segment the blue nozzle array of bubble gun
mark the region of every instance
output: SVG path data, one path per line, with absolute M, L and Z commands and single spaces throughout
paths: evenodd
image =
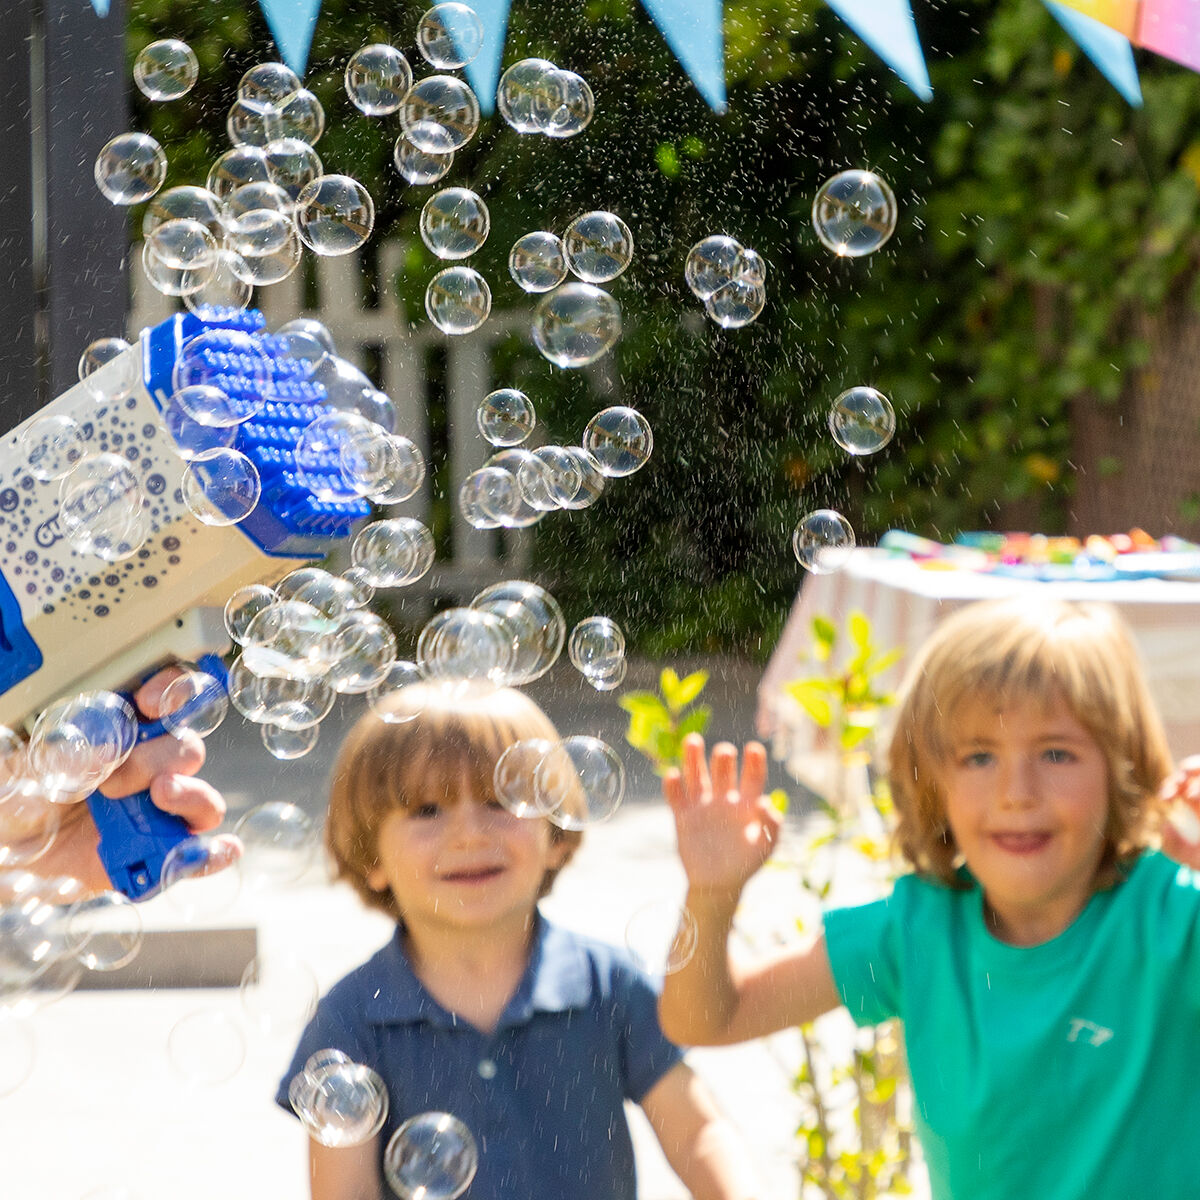
M 327 552 L 331 542 L 349 537 L 355 523 L 369 514 L 369 504 L 360 498 L 319 499 L 306 484 L 315 466 L 306 460 L 307 474 L 296 470 L 295 447 L 304 427 L 328 409 L 324 388 L 311 377 L 312 364 L 287 353 L 285 342 L 264 333 L 262 315 L 254 311 L 208 310 L 203 318 L 191 313 L 176 315 L 142 334 L 139 342 L 0 440 L 0 724 L 29 727 L 41 709 L 58 698 L 93 689 L 123 690 L 170 661 L 192 662 L 229 650 L 222 609 L 228 597 L 241 585 L 271 581 Z M 59 520 L 59 483 L 41 481 L 29 467 L 30 451 L 45 417 L 70 417 L 81 429 L 87 454 L 120 455 L 140 481 L 144 494 L 145 541 L 115 562 L 76 550 Z M 171 399 L 186 346 L 190 380 L 209 383 L 257 411 L 238 427 L 233 447 L 253 461 L 261 481 L 261 496 L 249 516 L 235 524 L 213 525 L 198 520 L 183 499 L 184 460 L 178 454 Z M 118 803 L 96 795 L 88 802 L 100 832 L 100 856 L 115 888 L 138 900 L 158 891 L 164 858 L 189 833 L 181 820 L 161 813 L 144 794 Z M 315 465 L 336 475 L 338 462 Z M 116 383 L 136 378 L 131 390 Z M 148 725 L 142 738 L 159 732 Z

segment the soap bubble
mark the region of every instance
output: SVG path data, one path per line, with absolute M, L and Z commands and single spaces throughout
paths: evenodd
M 567 276 L 567 265 L 563 243 L 553 232 L 536 231 L 524 235 L 515 242 L 511 248 L 508 261 L 510 273 L 514 281 L 526 292 L 539 293 L 551 290 L 559 285 Z
M 362 246 L 370 236 L 374 225 L 374 206 L 371 197 L 362 184 L 346 175 L 322 175 L 306 186 L 296 200 L 296 219 L 300 237 L 311 250 L 323 256 L 335 256 L 350 253 Z
M 188 461 L 208 451 L 231 447 L 236 439 L 237 426 L 229 426 L 220 428 L 202 425 L 184 411 L 182 407 L 173 400 L 168 400 L 162 411 L 163 423 L 174 442 L 174 449 L 180 458 Z
M 264 147 L 272 182 L 284 192 L 288 199 L 288 211 L 294 211 L 296 202 L 302 190 L 325 172 L 320 158 L 309 144 L 299 138 L 280 138 L 270 142 Z
M 426 475 L 425 460 L 418 447 L 410 439 L 381 431 L 353 433 L 343 443 L 339 452 L 340 470 L 355 492 L 369 497 L 378 504 L 395 504 L 411 497 L 420 487 Z
M 623 477 L 636 472 L 649 460 L 653 447 L 653 436 L 649 423 L 642 414 L 627 406 L 611 406 L 594 415 L 586 426 L 583 439 L 583 447 L 593 455 L 602 473 L 610 477 Z
M 289 1088 L 289 1100 L 311 1138 L 325 1146 L 346 1147 L 364 1144 L 377 1135 L 382 1127 L 388 1111 L 388 1093 L 383 1080 L 370 1068 L 341 1057 L 341 1061 L 331 1058 L 320 1064 L 309 1063 Z
M 331 622 L 331 629 L 335 630 L 341 620 L 356 608 L 354 588 L 348 581 L 318 568 L 307 569 L 303 568 L 282 579 L 277 587 L 281 599 L 292 599 L 310 605 Z M 312 574 L 311 578 L 293 585 L 293 581 Z
M 339 500 L 359 495 L 354 478 L 348 477 L 343 468 L 343 453 L 358 444 L 358 439 L 378 436 L 379 429 L 373 423 L 353 412 L 326 411 L 308 424 L 297 441 L 294 452 L 297 476 L 302 484 L 319 500 Z
M 239 424 L 256 415 L 266 401 L 262 396 L 233 399 L 219 388 L 210 384 L 194 384 L 177 390 L 171 398 L 191 419 L 203 425 L 219 428 Z
M 28 748 L 29 763 L 42 786 L 51 792 L 75 793 L 96 788 L 129 756 L 136 742 L 137 718 L 130 703 L 116 693 L 108 691 L 90 691 L 53 703 L 40 713 L 31 730 Z
M 403 690 L 422 681 L 422 675 L 416 663 L 408 660 L 398 660 L 393 662 L 384 678 L 370 688 L 367 693 L 368 702 L 372 710 L 386 723 L 397 724 L 415 719 L 416 713 L 397 709 L 393 699 Z
M 803 567 L 815 574 L 832 573 L 844 567 L 852 554 L 856 540 L 852 527 L 842 515 L 831 509 L 820 509 L 804 516 L 794 530 L 792 542 L 796 558 Z
M 895 414 L 889 398 L 872 387 L 860 386 L 845 391 L 836 398 L 829 414 L 829 424 L 832 435 L 839 446 L 852 454 L 865 455 L 874 453 L 886 446 L 893 436 L 896 425 Z
M 395 635 L 383 619 L 370 611 L 355 611 L 344 617 L 333 634 L 332 645 L 333 660 L 324 681 L 339 694 L 362 694 L 383 680 L 395 658 L 397 649 Z
M 536 768 L 555 743 L 545 739 L 535 738 L 517 741 L 508 746 L 497 761 L 493 773 L 493 786 L 496 797 L 506 810 L 519 817 L 541 817 L 547 814 L 540 804 L 534 780 Z
M 415 659 L 424 677 L 431 680 L 485 680 L 500 687 L 509 681 L 509 672 L 515 657 L 514 639 L 504 621 L 494 613 L 481 609 L 456 607 L 443 610 L 428 621 L 419 635 Z
M 224 607 L 224 621 L 226 630 L 232 641 L 238 645 L 244 644 L 248 628 L 255 617 L 265 609 L 276 602 L 278 598 L 276 592 L 270 587 L 260 584 L 251 584 L 238 588 L 229 598 Z
M 557 507 L 550 501 L 535 507 L 523 490 L 521 479 L 521 471 L 533 457 L 529 450 L 518 447 L 510 447 L 499 451 L 488 458 L 484 465 L 490 467 L 499 467 L 511 472 L 518 481 L 518 487 L 521 491 L 521 503 L 516 513 L 507 523 L 508 528 L 528 528 L 543 518 L 546 511 Z
M 225 126 L 227 136 L 232 146 L 250 145 L 264 148 L 271 138 L 271 131 L 268 127 L 270 119 L 268 115 L 249 107 L 240 100 L 235 100 L 227 112 Z
M 234 832 L 243 844 L 243 855 L 239 866 L 243 877 L 254 886 L 280 885 L 293 883 L 303 876 L 313 862 L 317 845 L 317 834 L 312 819 L 299 806 L 281 801 L 273 801 L 256 806 L 244 814 L 236 823 Z
M 459 149 L 470 141 L 478 129 L 480 114 L 478 101 L 474 93 L 466 83 L 452 76 L 434 75 L 421 80 L 412 87 L 399 110 L 402 127 L 409 140 L 418 148 L 432 154 L 442 154 Z
M 441 190 L 428 199 L 422 209 L 420 219 L 420 234 L 425 245 L 439 258 L 450 260 L 464 259 L 477 251 L 486 241 L 490 228 L 490 216 L 486 203 L 474 192 L 465 188 L 454 187 Z
M 136 959 L 144 940 L 143 924 L 138 907 L 126 896 L 118 892 L 108 891 L 76 901 L 67 912 L 66 939 L 69 952 L 88 970 L 105 972 L 117 970 Z
M 596 690 L 602 692 L 614 690 L 623 684 L 627 675 L 628 665 L 625 657 L 617 661 L 615 668 L 608 675 L 591 674 L 584 676 L 586 682 Z
M 231 1080 L 241 1068 L 245 1059 L 246 1043 L 241 1029 L 233 1019 L 219 1009 L 196 1010 L 181 1018 L 170 1031 L 167 1042 L 167 1055 L 172 1068 L 191 1086 L 214 1086 Z
M 245 398 L 263 393 L 271 383 L 273 366 L 272 361 L 255 338 L 239 330 L 215 329 L 199 334 L 185 342 L 175 361 L 172 373 L 172 386 L 176 391 L 197 385 L 215 383 L 219 386 L 230 356 L 235 356 L 239 375 L 245 378 Z
M 229 667 L 227 690 L 231 704 L 248 720 L 258 724 L 270 724 L 292 730 L 306 729 L 322 721 L 334 705 L 335 693 L 319 678 L 255 674 L 240 655 Z
M 654 901 L 638 909 L 631 917 L 625 928 L 625 944 L 636 964 L 642 971 L 654 977 L 672 974 L 682 969 L 693 959 L 698 943 L 698 928 L 696 920 L 689 910 L 674 902 Z
M 736 278 L 743 248 L 735 239 L 721 235 L 713 235 L 703 239 L 692 247 L 688 254 L 685 265 L 685 279 L 693 293 L 699 300 L 705 300 L 722 286 Z
M 484 467 L 468 474 L 459 489 L 459 508 L 467 522 L 477 528 L 493 528 L 505 524 L 517 513 L 520 503 L 520 496 L 515 477 L 509 471 L 496 467 Z
M 63 878 L 46 880 L 27 872 L 0 872 L 0 1014 L 31 1010 L 41 1003 L 48 1003 L 69 991 L 83 974 L 83 968 L 69 951 L 66 916 L 70 905 L 81 897 L 82 888 L 78 881 Z
M 352 595 L 351 608 L 363 608 L 370 604 L 375 594 L 375 587 L 370 582 L 363 568 L 358 566 L 351 566 L 342 571 L 340 578 L 351 587 Z
M 125 459 L 115 454 L 106 453 L 84 457 L 61 481 L 59 495 L 58 522 L 60 530 L 78 554 L 93 553 L 106 558 L 117 555 L 139 528 L 146 496 L 140 482 Z M 129 553 L 135 552 L 138 547 L 134 545 Z
M 203 738 L 208 736 L 220 726 L 228 712 L 228 698 L 223 683 L 207 671 L 188 670 L 171 681 L 163 693 L 160 704 L 160 721 L 167 731 L 177 737 L 189 732 Z
M 28 866 L 44 856 L 55 842 L 61 823 L 62 806 L 55 803 L 41 782 L 6 771 L 5 787 L 10 791 L 0 803 L 0 869 L 6 870 Z M 19 761 L 25 763 L 25 757 L 22 752 Z
M 166 266 L 188 270 L 206 267 L 213 261 L 218 246 L 216 238 L 204 223 L 190 218 L 175 218 L 157 224 L 146 239 L 146 244 L 154 256 Z
M 250 621 L 244 636 L 242 662 L 257 675 L 289 680 L 312 681 L 321 678 L 329 668 L 332 656 L 329 638 L 336 624 L 311 604 L 293 599 L 280 599 L 262 611 Z M 266 718 L 281 723 L 275 713 Z
M 455 70 L 464 67 L 476 58 L 483 44 L 484 32 L 479 18 L 471 8 L 461 3 L 441 3 L 427 10 L 419 20 L 416 36 L 417 47 L 422 57 L 438 70 Z
M 402 132 L 395 140 L 393 152 L 393 160 L 399 174 L 409 183 L 415 185 L 426 185 L 434 183 L 444 177 L 453 165 L 454 152 L 432 153 L 417 146 Z
M 315 341 L 328 355 L 336 355 L 335 342 L 327 327 L 320 321 L 313 318 L 295 318 L 281 325 L 276 332 L 276 337 L 285 338 L 295 334 L 311 341 Z M 289 342 L 289 353 L 295 353 L 291 346 L 296 343 Z
M 717 324 L 724 328 L 739 328 L 754 322 L 763 310 L 766 302 L 765 286 L 751 278 L 740 276 L 723 285 L 705 299 L 706 314 Z
M 280 62 L 269 62 L 255 65 L 244 74 L 238 84 L 237 97 L 242 103 L 253 110 L 269 115 L 278 113 L 301 89 L 300 80 L 290 68 Z
M 352 413 L 371 420 L 366 413 L 374 407 L 375 386 L 369 377 L 351 363 L 334 353 L 319 358 L 309 379 L 314 383 L 319 384 L 325 389 L 327 405 L 344 413 Z M 367 428 L 356 425 L 354 429 Z
M 478 1164 L 478 1150 L 471 1132 L 457 1117 L 445 1112 L 426 1112 L 408 1119 L 395 1130 L 386 1147 L 383 1164 L 384 1174 L 389 1186 L 401 1200 L 455 1200 L 465 1192 L 475 1176 Z
M 396 112 L 413 84 L 412 70 L 405 56 L 391 45 L 378 43 L 362 47 L 351 56 L 345 69 L 344 84 L 346 92 L 353 105 L 367 116 L 380 116 Z
M 33 1026 L 26 1017 L 0 1010 L 0 1097 L 11 1094 L 23 1085 L 32 1073 L 36 1056 L 36 1043 Z
M 539 804 L 554 823 L 567 830 L 579 830 L 612 817 L 623 799 L 625 784 L 625 771 L 622 761 L 613 749 L 600 739 L 587 736 L 573 736 L 562 740 L 549 750 L 535 771 L 535 785 Z
M 497 107 L 504 120 L 518 133 L 542 132 L 540 113 L 543 107 L 539 98 L 547 86 L 547 78 L 559 70 L 551 61 L 537 58 L 525 58 L 506 69 L 500 79 L 497 92 Z
M 268 115 L 267 121 L 273 139 L 295 138 L 313 146 L 321 139 L 325 126 L 325 113 L 320 101 L 308 89 L 300 88 L 278 108 Z
M 356 534 L 351 547 L 351 563 L 365 570 L 368 581 L 375 587 L 399 587 L 414 583 L 425 575 L 434 563 L 434 544 L 432 534 L 423 524 L 413 518 L 392 518 L 370 523 Z
M 767 270 L 765 261 L 754 249 L 747 247 L 743 247 L 738 261 L 737 274 L 740 279 L 754 284 L 765 285 Z
M 562 446 L 548 445 L 537 448 L 521 462 L 517 472 L 518 487 L 525 503 L 534 509 L 548 511 L 559 508 L 578 493 L 582 479 L 580 469 L 573 456 Z
M 487 319 L 491 310 L 491 291 L 486 279 L 476 271 L 467 267 L 451 267 L 435 275 L 428 285 L 425 298 L 426 311 L 432 323 L 446 335 L 462 335 L 479 328 Z
M 541 132 L 552 138 L 562 139 L 577 135 L 589 125 L 594 115 L 595 105 L 593 93 L 586 80 L 574 72 L 563 70 L 554 70 L 543 77 L 541 85 L 533 93 L 533 113 Z
M 250 145 L 237 146 L 218 157 L 211 166 L 206 178 L 206 190 L 216 197 L 223 204 L 237 190 L 252 183 L 272 183 L 270 164 L 264 148 Z
M 514 388 L 502 388 L 489 393 L 480 403 L 476 413 L 477 426 L 481 434 L 490 444 L 504 447 L 517 445 L 526 440 L 535 427 L 536 419 L 533 405 L 525 394 Z
M 162 871 L 161 884 L 168 903 L 187 921 L 210 920 L 223 916 L 233 905 L 240 891 L 240 874 L 231 868 L 241 855 L 241 845 L 237 838 L 229 834 L 202 834 L 184 838 L 165 855 Z
M 889 185 L 879 176 L 868 170 L 850 170 L 839 173 L 822 184 L 813 201 L 812 222 L 817 235 L 824 246 L 839 256 L 858 257 L 873 253 L 888 241 L 896 228 L 897 210 L 895 197 Z
M 184 284 L 187 289 L 184 296 L 184 303 L 190 311 L 202 317 L 213 310 L 228 309 L 242 310 L 248 307 L 252 296 L 252 284 L 243 277 L 248 273 L 241 255 L 220 247 L 215 253 L 211 264 L 203 270 L 199 287 L 192 288 L 193 280 L 185 277 Z
M 625 222 L 614 214 L 602 211 L 592 211 L 579 216 L 568 225 L 563 238 L 564 250 L 568 266 L 574 274 L 587 283 L 601 283 L 617 278 L 626 270 L 632 261 L 634 250 L 632 234 Z
M 191 90 L 199 76 L 199 65 L 195 54 L 187 44 L 177 39 L 161 39 L 153 42 L 142 49 L 135 60 L 133 74 L 136 85 L 151 101 L 167 101 L 179 98 Z
M 14 794 L 29 777 L 29 769 L 26 754 L 26 742 L 9 726 L 0 725 L 0 803 Z
M 319 993 L 317 980 L 310 965 L 294 955 L 260 955 L 247 964 L 239 988 L 243 1011 L 257 1029 L 264 1033 L 297 1032 L 308 1023 L 316 1009 Z
M 589 678 L 598 677 L 603 679 L 616 673 L 624 659 L 625 651 L 625 638 L 618 625 L 608 617 L 592 616 L 578 623 L 572 631 L 568 643 L 568 654 L 571 662 L 581 674 Z
M 158 142 L 147 134 L 132 132 L 119 135 L 106 143 L 97 156 L 94 168 L 94 178 L 102 194 L 113 204 L 125 206 L 137 204 L 148 199 L 158 191 L 166 177 L 167 163 L 166 156 Z
M 534 342 L 543 356 L 556 365 L 568 369 L 586 366 L 604 355 L 615 345 L 621 334 L 621 310 L 616 300 L 604 290 L 585 283 L 569 283 L 543 297 L 536 307 L 532 328 Z
M 229 244 L 235 245 L 235 252 L 229 260 L 229 268 L 243 281 L 253 286 L 267 286 L 287 278 L 298 268 L 301 256 L 300 239 L 292 220 L 286 213 L 263 209 L 249 215 L 240 222 L 238 232 L 229 234 Z
M 177 220 L 187 220 L 199 222 L 218 240 L 223 236 L 224 226 L 220 199 L 206 188 L 191 186 L 178 186 L 159 192 L 147 205 L 142 221 L 142 237 L 147 240 L 161 224 Z
M 86 454 L 86 442 L 78 422 L 66 415 L 40 417 L 27 427 L 22 436 L 22 443 L 26 448 L 26 461 L 31 474 L 41 482 L 52 482 L 69 473 Z
M 143 274 L 150 285 L 164 295 L 181 297 L 204 286 L 213 268 L 212 260 L 196 267 L 186 268 L 175 267 L 166 263 L 155 254 L 151 243 L 144 242 L 141 249 L 140 260 Z
M 79 380 L 85 384 L 89 393 L 99 401 L 120 402 L 128 397 L 140 378 L 140 367 L 135 354 L 122 359 L 125 352 L 130 349 L 130 344 L 120 337 L 105 337 L 91 342 L 82 353 L 78 365 Z M 121 359 L 120 365 L 101 372 L 110 363 L 117 359 Z
M 234 449 L 217 449 L 197 456 L 188 462 L 183 475 L 182 488 L 184 502 L 190 512 L 202 523 L 213 526 L 228 526 L 244 520 L 255 509 L 261 494 L 261 482 L 257 466 L 244 454 Z
M 506 580 L 489 586 L 477 594 L 471 602 L 471 607 L 508 616 L 510 606 L 515 602 L 528 611 L 534 636 L 518 638 L 515 657 L 509 672 L 509 682 L 515 686 L 523 686 L 546 674 L 558 658 L 566 637 L 566 623 L 560 606 L 551 594 L 539 585 L 524 580 Z

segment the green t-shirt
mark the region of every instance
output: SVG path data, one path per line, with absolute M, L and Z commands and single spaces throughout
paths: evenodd
M 915 1097 L 916 1120 L 936 1200 L 1187 1200 L 1200 1192 L 1200 875 L 1148 851 L 1117 888 L 1095 894 L 1073 925 L 1048 943 L 1022 949 L 999 942 L 984 927 L 981 891 L 956 891 L 914 876 L 901 877 L 887 900 L 825 914 L 825 931 L 834 977 L 847 1009 L 860 1026 L 901 1017 Z

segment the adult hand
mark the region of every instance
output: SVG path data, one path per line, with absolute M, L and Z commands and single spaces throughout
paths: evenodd
M 663 778 L 663 793 L 675 816 L 679 853 L 691 888 L 736 895 L 768 858 L 783 819 L 763 794 L 767 771 L 766 749 L 758 742 L 749 742 L 745 747 L 739 776 L 737 748 L 728 743 L 718 743 L 713 749 L 710 762 L 706 764 L 704 740 L 697 733 L 686 736 L 682 749 L 682 769 L 670 769 Z
M 1164 822 L 1162 836 L 1162 851 L 1176 861 L 1195 870 L 1200 870 L 1200 756 L 1192 756 L 1182 761 L 1160 789 L 1160 799 L 1164 807 Z
M 190 731 L 181 737 L 167 735 L 137 745 L 129 757 L 98 789 L 104 796 L 123 797 L 147 790 L 154 805 L 183 819 L 192 833 L 206 832 L 219 826 L 225 815 L 225 802 L 219 791 L 195 776 L 205 761 L 204 742 Z M 98 856 L 99 835 L 87 805 L 80 802 L 56 805 L 60 819 L 59 830 L 49 850 L 27 868 L 43 876 L 71 876 L 80 880 L 89 891 L 106 891 L 113 887 Z M 175 667 L 158 672 L 139 689 L 134 698 L 138 710 L 149 719 L 158 718 L 164 690 L 179 672 Z

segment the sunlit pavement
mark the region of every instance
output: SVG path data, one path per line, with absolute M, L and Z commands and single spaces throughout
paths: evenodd
M 139 1200 L 302 1200 L 306 1195 L 305 1140 L 298 1123 L 271 1103 L 275 1086 L 292 1053 L 298 1026 L 288 1016 L 288 991 L 273 994 L 266 982 L 254 994 L 274 1023 L 265 1026 L 247 1011 L 237 988 L 79 991 L 33 1016 L 37 1051 L 33 1073 L 17 1091 L 0 1099 L 0 1195 L 6 1200 L 83 1200 L 93 1189 L 123 1185 Z M 649 771 L 633 770 L 630 798 L 612 820 L 587 831 L 583 847 L 543 905 L 548 915 L 585 932 L 622 943 L 631 916 L 649 906 L 679 901 L 684 879 L 674 858 L 672 825 Z M 323 865 L 316 865 L 297 883 L 260 890 L 244 886 L 232 908 L 198 923 L 256 928 L 260 958 L 268 965 L 305 962 L 323 990 L 385 941 L 392 929 L 385 917 L 365 911 L 347 888 L 328 884 Z M 799 1110 L 789 1084 L 796 1045 L 787 1034 L 745 1047 L 692 1052 L 692 1063 L 709 1081 L 723 1109 L 744 1134 L 763 1184 L 761 1195 L 789 1199 L 798 1194 L 792 1147 Z M 310 759 L 279 765 L 256 744 L 256 730 L 231 726 L 212 744 L 210 777 L 228 793 L 233 815 L 268 799 L 291 799 L 318 810 L 338 730 L 331 720 L 322 732 L 322 746 Z M 777 865 L 751 882 L 738 923 L 748 940 L 762 947 L 790 935 L 801 900 L 785 837 Z M 535 693 L 564 733 L 594 733 L 609 739 L 635 767 L 620 738 L 623 718 L 612 697 L 589 694 L 567 675 Z M 752 729 L 754 668 L 734 664 L 716 673 L 710 690 L 717 709 L 713 732 L 721 736 L 742 737 Z M 672 1200 L 687 1195 L 666 1166 L 638 1112 L 635 1127 L 642 1200 Z M 163 897 L 142 907 L 147 929 L 178 929 L 181 917 Z M 202 1077 L 229 1073 L 244 1043 L 244 1059 L 229 1079 L 204 1083 Z M 654 673 L 646 666 L 631 671 L 636 687 L 649 683 Z M 203 1023 L 186 1020 L 197 1012 L 225 1014 Z M 355 706 L 336 720 L 343 725 L 359 711 Z

